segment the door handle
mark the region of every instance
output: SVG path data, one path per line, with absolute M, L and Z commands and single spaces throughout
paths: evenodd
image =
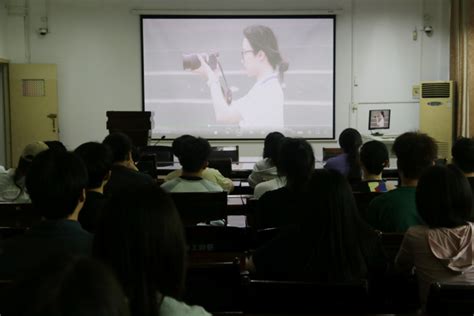
M 51 113 L 47 115 L 47 118 L 51 119 L 52 121 L 53 132 L 56 132 L 56 124 L 57 114 L 53 113 Z

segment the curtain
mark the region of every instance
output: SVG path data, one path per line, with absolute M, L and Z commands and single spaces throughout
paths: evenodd
M 450 79 L 454 80 L 456 93 L 455 96 L 456 111 L 455 120 L 455 137 L 463 136 L 470 137 L 474 137 L 474 0 L 451 0 L 450 66 Z

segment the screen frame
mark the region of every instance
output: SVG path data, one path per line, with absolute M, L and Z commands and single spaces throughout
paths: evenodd
M 374 110 L 369 110 L 368 128 L 368 130 L 383 130 L 390 129 L 391 119 L 391 109 L 372 109 Z M 379 128 L 381 127 L 373 128 L 371 126 L 371 121 L 372 113 L 376 111 L 388 111 L 389 116 L 388 125 L 389 126 L 385 127 Z
M 214 15 L 208 14 L 140 14 L 140 38 L 141 60 L 141 93 L 142 99 L 141 110 L 145 112 L 145 79 L 144 64 L 143 21 L 146 19 L 225 19 L 308 19 L 333 19 L 333 25 L 333 90 L 332 97 L 333 101 L 332 114 L 332 137 L 328 138 L 312 137 L 308 138 L 304 137 L 304 139 L 312 141 L 330 141 L 336 139 L 336 52 L 337 48 L 336 37 L 336 14 L 332 13 L 330 14 L 278 14 L 274 15 L 270 14 L 250 14 L 240 15 L 218 14 Z M 265 139 L 265 137 L 251 138 L 211 138 L 207 137 L 208 140 L 213 141 L 260 141 Z M 153 138 L 153 132 L 150 130 L 151 140 L 156 140 L 161 138 Z M 168 140 L 174 140 L 174 138 L 165 138 Z

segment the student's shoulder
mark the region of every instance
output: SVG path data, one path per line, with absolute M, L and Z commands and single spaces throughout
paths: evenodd
M 203 186 L 210 192 L 223 192 L 223 188 L 214 182 L 211 181 L 206 179 L 203 179 L 200 181 Z

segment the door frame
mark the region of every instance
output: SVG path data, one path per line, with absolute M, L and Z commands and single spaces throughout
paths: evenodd
M 4 132 L 5 138 L 4 136 L 5 152 L 5 170 L 13 166 L 12 160 L 11 135 L 10 112 L 10 107 L 9 84 L 9 60 L 0 58 L 0 66 L 4 68 L 3 75 L 3 92 L 4 100 L 3 98 L 4 116 Z

